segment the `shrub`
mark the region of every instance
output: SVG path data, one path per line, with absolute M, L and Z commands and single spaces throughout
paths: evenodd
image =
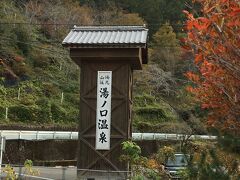
M 32 31 L 27 27 L 22 25 L 18 25 L 17 27 L 13 29 L 14 32 L 16 36 L 16 43 L 18 47 L 22 52 L 25 56 L 29 55 L 30 49 L 31 51 L 31 46 L 30 41 L 33 39 L 31 35 L 33 34 L 29 33 Z
M 78 109 L 71 107 L 67 108 L 69 109 L 65 109 L 67 110 L 67 114 L 66 121 L 71 122 L 77 122 L 79 118 L 79 109 Z
M 40 122 L 48 122 L 52 120 L 51 105 L 51 104 L 47 98 L 43 98 L 39 99 L 36 103 L 38 106 L 38 116 L 37 121 Z
M 155 97 L 150 95 L 145 94 L 142 96 L 135 96 L 134 99 L 134 104 L 139 107 L 144 107 L 148 105 L 153 105 L 155 102 Z
M 133 126 L 138 131 L 143 132 L 147 132 L 164 133 L 175 133 L 184 134 L 188 134 L 192 132 L 191 128 L 185 123 L 173 122 L 166 122 L 154 123 L 147 121 L 134 121 Z
M 159 164 L 166 164 L 168 159 L 171 158 L 169 159 L 174 159 L 174 157 L 175 149 L 169 146 L 165 146 L 161 148 L 160 148 L 157 153 L 156 156 L 156 160 L 157 160 Z
M 1 107 L 0 105 L 0 119 L 3 119 L 5 116 L 5 107 Z
M 12 68 L 13 72 L 19 77 L 20 77 L 21 80 L 28 80 L 30 77 L 31 72 L 32 74 L 32 70 L 31 68 L 28 64 L 21 62 L 14 62 Z
M 160 119 L 167 119 L 167 118 L 164 111 L 160 108 L 156 107 L 143 107 L 141 108 L 137 108 L 134 112 L 138 115 L 144 118 L 145 119 L 153 120 Z
M 52 120 L 55 121 L 65 120 L 67 117 L 67 113 L 64 108 L 60 106 L 60 105 L 56 103 L 52 103 L 51 106 L 51 108 Z
M 45 68 L 49 66 L 49 61 L 50 61 L 46 55 L 45 55 L 40 51 L 35 51 L 37 52 L 33 52 L 31 55 L 31 59 L 33 60 L 33 66 L 36 67 Z
M 51 83 L 49 83 L 45 82 L 44 84 L 43 82 L 43 94 L 44 92 L 45 96 L 49 97 L 52 97 L 60 94 L 60 92 L 57 86 Z
M 37 113 L 37 109 L 35 107 L 31 106 L 18 105 L 16 106 L 9 107 L 9 114 L 8 116 L 10 120 L 19 121 L 26 121 L 35 120 L 36 118 Z

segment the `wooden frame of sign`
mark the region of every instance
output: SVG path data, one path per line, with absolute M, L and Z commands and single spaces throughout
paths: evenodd
M 89 179 L 108 179 L 108 178 L 115 179 L 119 178 L 126 179 L 127 172 L 129 169 L 127 162 L 123 162 L 119 159 L 122 154 L 122 147 L 121 143 L 126 140 L 131 139 L 132 129 L 132 112 L 132 94 L 133 70 L 138 70 L 142 69 L 142 63 L 147 64 L 147 48 L 137 47 L 139 46 L 124 48 L 124 45 L 120 45 L 123 47 L 82 47 L 71 45 L 70 48 L 70 57 L 81 67 L 80 90 L 80 111 L 79 128 L 78 159 L 77 163 L 78 173 L 78 178 Z M 100 102 L 97 108 L 97 94 L 100 89 L 98 89 L 98 73 L 103 71 L 104 72 L 111 72 L 111 111 L 110 124 L 106 124 L 110 120 L 104 121 L 105 125 L 99 124 L 97 119 L 98 115 L 98 108 L 104 106 L 104 101 L 98 100 Z M 96 130 L 99 125 L 99 129 L 110 126 L 110 146 L 104 149 L 102 146 L 96 147 L 96 142 L 100 136 L 96 138 Z M 107 109 L 101 109 L 105 114 Z

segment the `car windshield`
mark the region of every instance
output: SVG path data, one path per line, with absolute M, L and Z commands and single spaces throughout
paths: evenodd
M 178 154 L 180 155 L 175 155 L 175 158 L 173 159 L 169 158 L 167 162 L 166 166 L 186 166 L 187 164 L 187 160 L 185 155 L 183 154 Z

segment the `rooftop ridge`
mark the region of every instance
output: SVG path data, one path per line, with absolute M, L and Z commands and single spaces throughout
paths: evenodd
M 74 27 L 65 38 L 62 43 L 65 46 L 77 45 L 79 47 L 117 47 L 121 48 L 128 47 L 140 47 L 138 46 L 144 47 L 146 46 L 147 40 L 148 29 L 146 27 L 142 26 L 74 26 Z
M 132 25 L 126 26 L 128 25 L 122 26 L 117 26 L 119 25 L 113 26 L 107 25 L 101 26 L 103 25 L 97 26 L 78 26 L 74 25 L 73 29 L 71 30 L 76 31 L 80 30 L 85 31 L 83 30 L 88 31 L 117 31 L 132 31 L 137 30 L 141 31 L 145 30 L 143 31 L 148 31 L 148 30 L 143 24 L 142 26 L 138 25 Z

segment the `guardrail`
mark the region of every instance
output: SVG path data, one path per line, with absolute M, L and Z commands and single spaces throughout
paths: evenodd
M 78 132 L 74 132 L 56 131 L 24 131 L 18 130 L 20 131 L 12 130 L 1 130 L 0 132 L 0 136 L 4 136 L 7 140 L 77 140 L 78 138 Z M 136 141 L 147 140 L 180 140 L 189 136 L 190 135 L 178 134 L 157 133 L 132 133 L 132 140 Z M 217 136 L 205 135 L 192 135 L 188 138 L 195 140 L 197 139 L 208 140 L 213 140 L 217 139 Z

